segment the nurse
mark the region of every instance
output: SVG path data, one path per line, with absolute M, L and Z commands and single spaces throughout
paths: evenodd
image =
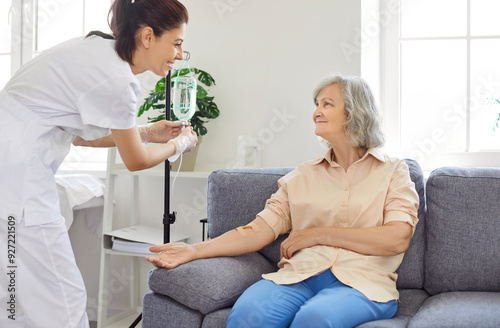
M 110 11 L 112 36 L 97 32 L 65 42 L 44 52 L 22 67 L 0 92 L 0 181 L 0 327 L 88 327 L 85 287 L 74 257 L 59 205 L 54 175 L 73 143 L 78 146 L 107 147 L 116 146 L 127 168 L 132 171 L 150 168 L 173 156 L 190 150 L 196 145 L 197 137 L 190 127 L 181 132 L 181 124 L 165 121 L 140 127 L 136 126 L 137 103 L 140 96 L 140 84 L 135 75 L 149 71 L 161 76 L 167 75 L 175 61 L 182 59 L 182 48 L 188 16 L 186 8 L 176 0 L 115 0 Z M 144 147 L 143 142 L 154 142 L 159 144 L 148 148 Z

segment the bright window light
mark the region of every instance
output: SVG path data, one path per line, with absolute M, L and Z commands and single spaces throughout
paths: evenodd
M 465 36 L 467 32 L 467 0 L 401 0 L 401 36 L 405 38 L 414 37 L 438 37 Z
M 400 156 L 417 159 L 426 171 L 441 166 L 497 166 L 500 161 L 500 104 L 494 99 L 500 99 L 500 66 L 497 61 L 500 56 L 500 25 L 498 21 L 500 0 L 394 0 L 382 7 L 382 13 L 391 13 L 393 25 L 387 25 L 383 36 L 382 55 L 393 59 L 383 61 L 382 85 L 385 104 L 390 104 L 383 110 L 391 116 L 393 124 L 386 126 L 387 134 L 392 136 L 389 148 L 400 152 Z

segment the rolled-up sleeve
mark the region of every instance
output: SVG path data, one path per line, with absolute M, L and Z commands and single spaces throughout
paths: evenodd
M 412 226 L 414 232 L 416 224 L 418 223 L 418 218 L 417 216 L 419 204 L 419 198 L 415 188 L 414 184 L 411 180 L 408 167 L 404 161 L 400 161 L 393 174 L 390 183 L 385 202 L 384 211 L 384 224 L 396 221 L 406 222 Z
M 286 176 L 278 181 L 279 188 L 277 192 L 272 195 L 271 198 L 267 200 L 264 210 L 257 214 L 257 216 L 262 218 L 273 230 L 275 234 L 275 239 L 280 235 L 289 232 L 291 229 L 291 225 L 290 208 L 287 189 L 285 180 Z

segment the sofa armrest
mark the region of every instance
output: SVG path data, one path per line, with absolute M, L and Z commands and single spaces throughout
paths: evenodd
M 262 274 L 272 272 L 277 270 L 262 254 L 256 252 L 235 257 L 224 257 L 196 260 L 172 269 L 157 268 L 150 271 L 148 281 L 150 289 L 156 293 L 167 296 L 188 307 L 199 311 L 203 314 L 207 314 L 216 310 L 232 306 L 238 298 L 249 286 L 258 281 Z

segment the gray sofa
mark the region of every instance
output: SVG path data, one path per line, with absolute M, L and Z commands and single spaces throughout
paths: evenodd
M 418 216 L 420 220 L 409 248 L 398 271 L 399 276 L 397 284 L 400 295 L 400 305 L 395 317 L 389 320 L 374 321 L 358 326 L 363 328 L 388 327 L 491 327 L 500 328 L 500 169 L 489 169 L 441 168 L 432 172 L 425 185 L 420 166 L 415 161 L 407 160 L 411 175 L 421 200 Z M 152 291 L 143 297 L 143 328 L 171 327 L 176 328 L 202 327 L 207 328 L 224 327 L 231 307 L 244 290 L 258 279 L 264 273 L 275 271 L 279 260 L 279 245 L 286 236 L 282 236 L 259 252 L 231 258 L 225 257 L 193 261 L 172 270 L 155 269 L 150 272 L 149 285 Z M 232 169 L 218 170 L 211 173 L 208 183 L 208 230 L 210 237 L 214 237 L 251 221 L 264 206 L 265 202 L 277 189 L 277 180 L 293 168 L 270 168 L 266 169 Z M 242 328 L 253 327 L 252 322 L 242 324 Z

